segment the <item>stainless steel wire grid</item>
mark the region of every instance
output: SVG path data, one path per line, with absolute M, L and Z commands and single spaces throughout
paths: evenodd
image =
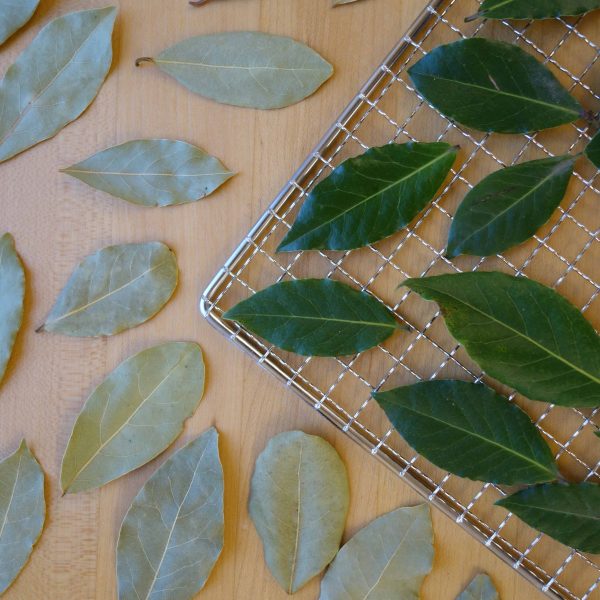
M 598 410 L 573 410 L 529 401 L 486 378 L 448 333 L 436 306 L 397 286 L 407 277 L 478 269 L 497 270 L 529 276 L 556 289 L 579 307 L 596 328 L 600 330 L 600 197 L 596 171 L 582 158 L 560 209 L 532 240 L 498 257 L 483 259 L 463 257 L 450 262 L 443 257 L 451 217 L 464 196 L 485 174 L 516 162 L 571 152 L 581 152 L 594 131 L 585 121 L 534 135 L 516 136 L 484 135 L 447 121 L 418 97 L 409 80 L 406 69 L 434 47 L 464 37 L 482 35 L 517 43 L 547 65 L 590 112 L 600 109 L 600 75 L 599 46 L 592 40 L 597 13 L 578 18 L 536 22 L 464 22 L 464 17 L 477 11 L 478 0 L 432 0 L 413 26 L 384 60 L 207 287 L 201 299 L 201 311 L 211 324 L 345 432 L 550 597 L 586 600 L 600 597 L 600 558 L 574 551 L 533 530 L 493 503 L 506 492 L 494 485 L 467 481 L 439 470 L 417 454 L 394 432 L 370 395 L 373 390 L 404 385 L 426 378 L 459 378 L 485 381 L 527 410 L 555 452 L 563 473 L 574 480 L 600 481 L 600 444 L 595 436 Z M 347 252 L 275 253 L 275 248 L 288 230 L 307 192 L 340 162 L 374 145 L 413 140 L 444 140 L 461 146 L 460 157 L 447 183 L 429 207 L 408 228 L 374 246 Z M 221 319 L 224 311 L 257 290 L 286 278 L 333 277 L 373 294 L 413 329 L 410 333 L 399 333 L 375 349 L 345 359 L 302 358 L 272 347 L 234 323 Z

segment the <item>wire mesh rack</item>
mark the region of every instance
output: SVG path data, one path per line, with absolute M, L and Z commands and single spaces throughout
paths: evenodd
M 435 46 L 465 37 L 482 35 L 516 43 L 545 63 L 589 111 L 600 109 L 600 74 L 599 47 L 594 41 L 594 16 L 538 22 L 464 22 L 465 17 L 477 11 L 478 0 L 431 0 L 419 18 L 375 72 L 210 283 L 201 298 L 201 313 L 220 331 L 325 416 L 550 597 L 581 600 L 600 599 L 600 558 L 573 551 L 530 528 L 493 503 L 507 492 L 494 485 L 468 481 L 441 471 L 416 454 L 392 428 L 370 395 L 371 391 L 431 378 L 461 378 L 487 382 L 526 410 L 553 449 L 563 473 L 574 480 L 600 481 L 600 445 L 593 432 L 598 428 L 597 410 L 567 409 L 530 401 L 488 379 L 449 335 L 436 306 L 397 286 L 404 278 L 479 269 L 498 270 L 530 277 L 555 288 L 583 311 L 596 328 L 600 330 L 600 231 L 599 190 L 595 183 L 597 171 L 580 159 L 565 199 L 550 221 L 530 241 L 498 257 L 482 259 L 462 257 L 451 262 L 443 257 L 450 220 L 462 198 L 485 174 L 520 161 L 581 151 L 593 134 L 592 126 L 583 121 L 539 134 L 506 136 L 478 134 L 444 119 L 415 93 L 406 70 Z M 315 184 L 344 159 L 386 142 L 443 140 L 461 146 L 459 161 L 437 197 L 408 228 L 374 246 L 347 252 L 274 253 L 277 246 L 290 227 L 304 198 Z M 339 359 L 306 358 L 287 353 L 267 344 L 236 324 L 222 319 L 222 313 L 257 290 L 284 279 L 319 276 L 336 278 L 368 292 L 386 304 L 412 331 L 397 335 L 371 351 Z

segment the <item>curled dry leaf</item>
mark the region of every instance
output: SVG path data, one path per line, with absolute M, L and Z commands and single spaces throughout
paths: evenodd
M 479 574 L 473 579 L 467 587 L 457 598 L 457 600 L 500 600 L 498 593 L 490 577 L 485 574 Z
M 30 20 L 39 5 L 39 0 L 19 0 L 17 3 L 12 0 L 0 0 L 0 46 L 14 33 Z

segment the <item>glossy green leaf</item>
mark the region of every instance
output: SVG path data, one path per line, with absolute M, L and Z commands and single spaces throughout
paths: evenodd
M 181 433 L 184 421 L 193 414 L 203 395 L 205 373 L 202 352 L 196 343 L 170 342 L 147 349 L 125 360 L 97 387 L 87 400 L 74 425 L 62 462 L 61 485 L 64 493 L 75 493 L 99 487 L 143 465 L 164 451 Z
M 0 0 L 0 44 L 2 44 L 14 33 L 29 21 L 39 5 L 39 0 L 4 0 Z
M 547 67 L 516 45 L 480 38 L 472 38 L 437 47 L 409 69 L 410 76 L 419 93 L 431 104 L 447 117 L 469 127 L 483 131 L 510 133 L 532 132 L 575 121 L 582 116 L 582 109 L 578 102 L 565 90 Z
M 573 172 L 575 158 L 567 155 L 523 163 L 494 172 L 473 188 L 467 195 L 456 212 L 450 231 L 447 252 L 449 258 L 464 254 L 487 256 L 498 254 L 529 239 L 547 221 L 563 199 Z
M 97 94 L 108 72 L 112 59 L 111 37 L 117 11 L 114 7 L 70 13 L 54 20 L 44 27 L 33 41 L 9 68 L 0 84 L 0 163 L 36 144 L 53 136 L 66 125 L 77 118 L 91 103 Z
M 130 202 L 147 206 L 167 206 L 196 201 L 212 193 L 233 175 L 219 160 L 187 142 L 164 139 L 148 139 L 131 141 L 102 151 L 81 162 L 62 171 L 77 178 L 94 187 Z
M 345 356 L 366 350 L 384 341 L 398 329 L 398 325 L 392 313 L 380 302 L 365 292 L 361 292 L 347 285 L 328 279 L 308 279 L 276 283 L 241 302 L 224 314 L 224 318 L 235 321 L 282 349 L 308 356 Z
M 574 306 L 552 289 L 524 277 L 514 277 L 498 272 L 474 272 L 407 280 L 404 284 L 428 300 L 436 301 L 441 306 L 448 329 L 486 373 L 532 399 L 565 406 L 592 407 L 600 405 L 600 338 L 591 325 Z
M 372 394 L 399 433 L 418 453 L 437 466 L 460 476 L 492 483 L 510 485 L 555 481 L 558 473 L 551 451 L 527 415 L 517 406 L 485 385 L 453 380 L 433 380 Z
M 358 248 L 380 240 L 394 233 L 411 222 L 422 209 L 431 201 L 446 178 L 456 158 L 457 148 L 444 143 L 409 143 L 404 145 L 392 144 L 370 149 L 361 156 L 347 160 L 338 167 L 309 194 L 293 226 L 280 244 L 278 251 L 291 251 L 311 249 L 323 249 L 344 250 Z
M 44 474 L 39 464 L 23 441 L 16 452 L 0 463 L 0 595 L 12 584 L 27 562 L 35 544 L 41 535 L 45 519 Z
M 251 483 L 249 512 L 263 544 L 266 562 L 271 572 L 281 587 L 289 593 L 295 593 L 326 567 L 337 554 L 342 536 L 349 504 L 349 488 L 345 466 L 334 448 L 322 438 L 308 435 L 298 430 L 280 434 L 271 439 L 257 460 Z
M 240 31 L 197 36 L 176 44 L 153 58 L 139 58 L 136 64 L 149 60 L 192 91 L 217 102 L 239 106 L 263 109 L 281 108 L 296 103 L 314 93 L 333 73 L 332 66 L 317 53 L 308 47 L 287 37 L 277 36 L 264 33 Z
M 587 553 L 600 554 L 600 485 L 589 483 L 571 484 L 553 483 L 531 487 L 499 500 L 497 504 L 512 512 L 528 524 L 564 544 Z
M 432 525 L 429 506 L 424 504 L 414 507 L 400 508 L 376 519 L 358 532 L 340 550 L 324 577 L 321 586 L 320 600 L 390 600 L 394 598 L 404 600 L 419 600 L 419 591 L 424 579 L 431 570 L 434 554 Z
M 15 250 L 14 240 L 10 234 L 6 233 L 0 237 L 0 382 L 4 376 L 12 351 L 17 334 L 22 324 L 25 287 L 25 275 L 23 266 Z
M 488 575 L 484 574 L 479 574 L 473 579 L 467 587 L 457 598 L 457 600 L 500 600 L 498 593 L 492 581 Z
M 175 255 L 165 244 L 158 242 L 109 246 L 87 257 L 75 270 L 61 292 L 44 325 L 38 329 L 78 337 L 112 335 L 145 322 L 157 313 L 171 297 L 177 284 L 178 270 Z
M 581 15 L 593 10 L 600 8 L 600 0 L 484 0 L 478 13 L 465 20 L 469 21 L 477 18 L 500 19 L 515 19 L 519 20 L 526 19 L 548 19 L 563 16 L 574 16 Z
M 204 586 L 222 550 L 224 541 L 223 471 L 219 455 L 217 430 L 211 428 L 170 457 L 151 477 L 137 495 L 127 513 L 121 527 L 117 549 L 118 600 L 162 599 L 167 600 L 191 600 Z
M 588 159 L 600 170 L 600 132 L 599 130 L 585 149 L 585 153 Z

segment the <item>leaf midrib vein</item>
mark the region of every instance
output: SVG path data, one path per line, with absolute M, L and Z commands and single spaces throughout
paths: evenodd
M 326 317 L 316 317 L 288 314 L 281 314 L 253 313 L 255 314 L 245 313 L 247 314 L 237 315 L 230 318 L 233 320 L 237 320 L 241 318 L 257 317 L 283 318 L 288 319 L 313 320 L 318 321 L 346 323 L 356 325 L 366 325 L 376 327 L 382 327 L 395 330 L 397 327 L 396 325 L 365 321 L 359 321 Z
M 87 174 L 100 175 L 123 176 L 150 176 L 173 177 L 179 178 L 190 177 L 206 177 L 232 175 L 231 172 L 198 173 L 194 174 L 166 173 L 140 172 L 121 172 L 101 171 L 89 170 L 73 169 L 67 168 L 69 169 L 64 169 L 60 172 L 69 173 Z
M 230 65 L 210 64 L 198 62 L 186 61 L 164 60 L 166 59 L 155 58 L 153 62 L 167 64 L 181 65 L 221 69 L 229 69 L 246 70 L 250 71 L 255 70 L 293 71 L 291 72 L 300 71 L 305 71 L 316 72 L 324 70 L 324 69 L 302 67 L 295 67 L 291 68 L 287 67 L 261 66 L 260 65 L 254 66 Z

